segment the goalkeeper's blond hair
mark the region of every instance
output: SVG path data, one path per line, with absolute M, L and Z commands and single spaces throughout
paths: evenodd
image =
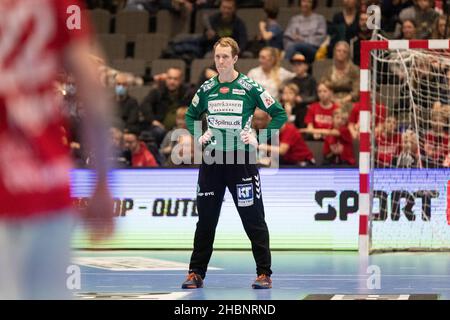
M 240 51 L 239 47 L 237 43 L 233 38 L 229 37 L 222 37 L 216 42 L 214 46 L 214 51 L 216 48 L 216 47 L 220 45 L 222 47 L 231 47 L 232 58 L 238 55 L 239 55 Z

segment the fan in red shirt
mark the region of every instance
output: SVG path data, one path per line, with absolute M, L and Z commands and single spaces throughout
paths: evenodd
M 359 115 L 361 108 L 360 102 L 355 102 L 352 109 L 350 114 L 348 127 L 352 135 L 353 139 L 359 139 Z M 380 103 L 376 103 L 376 113 L 375 124 L 376 128 L 375 130 L 377 133 L 380 129 L 381 124 L 383 124 L 385 120 L 387 115 L 387 111 L 386 106 Z
M 144 142 L 140 141 L 138 137 L 138 133 L 133 130 L 128 130 L 124 135 L 124 147 L 130 150 L 132 155 L 132 167 L 157 167 L 158 164 L 151 152 L 148 149 Z
M 282 158 L 282 164 L 293 164 L 297 165 L 304 166 L 308 164 L 316 164 L 312 153 L 303 139 L 302 136 L 294 124 L 290 123 L 286 123 L 280 130 L 280 154 Z
M 353 143 L 350 131 L 347 126 L 347 122 L 348 114 L 340 109 L 335 109 L 332 116 L 333 124 L 332 129 L 314 129 L 315 132 L 324 136 L 323 155 L 324 153 L 324 165 L 355 165 L 356 162 L 353 153 Z
M 445 159 L 448 152 L 448 147 L 449 139 L 448 135 L 444 130 L 445 118 L 438 112 L 432 112 L 431 123 L 431 128 L 426 132 L 425 139 L 425 144 L 424 148 L 425 154 L 422 160 L 423 166 L 427 168 L 431 168 L 442 167 Z
M 313 129 L 333 129 L 333 112 L 339 107 L 332 102 L 333 94 L 330 83 L 326 81 L 320 83 L 317 87 L 319 102 L 314 103 L 310 105 L 307 113 L 304 120 L 305 124 L 307 124 L 307 128 L 300 131 L 311 134 L 313 139 L 316 140 L 322 139 L 322 135 Z
M 391 167 L 394 159 L 399 155 L 401 148 L 401 136 L 398 131 L 397 126 L 397 122 L 396 118 L 392 116 L 388 116 L 385 121 L 380 130 L 376 135 L 376 167 L 381 168 Z
M 85 107 L 85 136 L 96 160 L 94 164 L 97 175 L 97 182 L 90 204 L 84 212 L 85 221 L 92 232 L 91 237 L 102 238 L 111 234 L 113 229 L 113 201 L 107 185 L 107 161 L 109 153 L 108 135 L 107 131 L 110 105 L 89 57 L 91 39 L 87 22 L 81 14 L 81 6 L 77 0 L 0 0 L 0 144 L 2 148 L 0 155 L 0 299 L 49 299 L 70 297 L 66 285 L 66 271 L 70 261 L 70 243 L 74 217 L 71 206 L 69 173 L 72 165 L 68 148 L 64 143 L 63 129 L 65 122 L 61 114 L 61 98 L 57 96 L 53 86 L 64 65 L 78 80 L 81 101 Z
M 262 151 L 269 152 L 274 152 L 280 155 L 280 164 L 285 165 L 298 165 L 303 167 L 309 165 L 315 165 L 315 160 L 312 153 L 309 149 L 295 125 L 291 123 L 286 123 L 280 128 L 279 139 L 279 146 L 263 144 L 261 144 L 257 147 Z

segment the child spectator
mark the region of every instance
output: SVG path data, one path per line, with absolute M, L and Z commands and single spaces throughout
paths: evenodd
M 283 105 L 288 116 L 288 122 L 294 123 L 297 128 L 305 128 L 306 126 L 304 120 L 307 111 L 307 107 L 303 104 L 298 104 L 299 96 L 299 89 L 295 83 L 289 83 L 283 86 L 281 100 L 282 105 Z
M 442 115 L 436 112 L 432 112 L 431 123 L 431 127 L 426 133 L 425 138 L 424 151 L 423 149 L 424 155 L 422 158 L 423 162 L 423 166 L 426 168 L 432 168 L 441 167 L 443 163 L 448 152 L 448 145 L 449 141 L 448 134 L 444 130 L 444 119 Z
M 280 165 L 297 165 L 303 167 L 310 165 L 315 165 L 315 160 L 312 153 L 303 139 L 302 136 L 296 127 L 291 123 L 287 122 L 281 127 L 279 139 L 280 143 L 279 146 L 263 144 L 259 145 L 258 150 L 268 152 L 280 154 Z
M 333 92 L 331 88 L 331 85 L 328 81 L 320 82 L 317 88 L 319 98 L 319 102 L 314 103 L 310 105 L 304 120 L 305 124 L 307 124 L 307 128 L 301 131 L 312 134 L 312 139 L 317 140 L 322 139 L 322 134 L 321 134 L 313 129 L 333 129 L 333 121 L 332 117 L 334 110 L 338 109 L 337 105 L 333 103 Z
M 112 144 L 113 152 L 112 157 L 113 155 L 113 166 L 118 167 L 131 167 L 131 160 L 132 156 L 130 150 L 124 148 L 123 132 L 118 126 L 114 126 L 110 128 L 110 133 Z
M 172 140 L 172 136 L 177 129 L 187 129 L 186 124 L 185 117 L 187 110 L 187 106 L 180 106 L 176 111 L 176 126 L 169 131 L 164 138 L 161 144 L 160 148 L 160 152 L 166 160 L 166 164 L 169 159 L 173 149 L 177 143 L 179 141 L 174 141 Z M 185 133 L 189 135 L 188 131 Z
M 417 137 L 413 131 L 408 129 L 402 135 L 402 145 L 400 154 L 396 158 L 395 164 L 397 168 L 417 168 L 419 165 L 418 157 L 419 159 L 418 148 Z
M 401 145 L 401 136 L 398 132 L 397 126 L 397 122 L 396 118 L 392 116 L 388 116 L 382 126 L 380 130 L 376 135 L 376 167 L 379 168 L 391 167 L 393 163 L 393 159 L 399 154 Z
M 175 132 L 176 138 L 177 138 L 175 142 L 170 155 L 166 161 L 165 166 L 171 167 L 178 166 L 190 166 L 194 164 L 194 140 L 192 135 L 188 134 L 184 134 L 179 132 Z
M 351 134 L 346 123 L 349 114 L 340 109 L 336 109 L 333 113 L 333 129 L 321 129 L 322 133 L 325 135 L 323 148 L 324 160 L 323 165 L 347 165 L 354 166 L 356 163 L 353 152 L 353 143 Z
M 444 160 L 442 164 L 443 166 L 444 167 L 449 168 L 450 166 L 450 145 L 447 145 L 447 147 L 448 153 L 446 155 Z

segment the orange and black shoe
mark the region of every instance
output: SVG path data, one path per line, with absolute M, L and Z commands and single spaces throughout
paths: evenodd
M 262 274 L 258 276 L 252 285 L 252 288 L 255 289 L 268 289 L 272 288 L 272 281 L 269 275 Z
M 193 272 L 191 272 L 187 277 L 187 279 L 183 282 L 182 287 L 182 289 L 193 289 L 202 288 L 203 286 L 203 281 L 201 276 Z

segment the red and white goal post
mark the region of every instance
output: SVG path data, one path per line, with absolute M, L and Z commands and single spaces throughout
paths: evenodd
M 361 42 L 360 85 L 360 132 L 359 177 L 360 183 L 359 206 L 359 251 L 364 255 L 379 251 L 416 250 L 450 250 L 450 216 L 447 201 L 450 191 L 448 187 L 450 178 L 450 148 L 449 144 L 450 126 L 450 40 L 372 40 Z

